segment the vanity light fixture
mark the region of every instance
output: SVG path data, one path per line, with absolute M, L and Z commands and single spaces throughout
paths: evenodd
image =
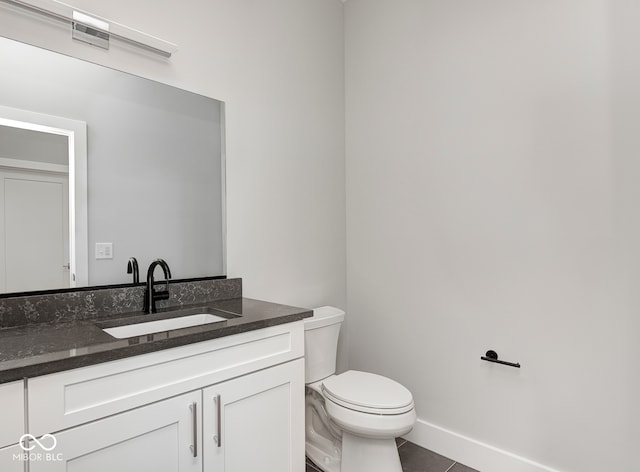
M 71 25 L 72 37 L 77 40 L 85 42 L 104 49 L 109 49 L 110 40 L 116 40 L 168 58 L 178 50 L 176 45 L 117 23 L 108 21 L 104 19 L 77 9 L 71 6 L 55 0 L 0 0 L 0 2 L 28 12 L 37 14 L 47 18 L 63 22 Z

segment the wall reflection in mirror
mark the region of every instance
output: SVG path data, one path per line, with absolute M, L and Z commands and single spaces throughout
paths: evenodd
M 0 54 L 3 65 L 0 84 L 0 221 L 0 292 L 18 292 L 79 286 L 127 283 L 132 281 L 126 270 L 129 257 L 136 256 L 142 271 L 156 258 L 161 257 L 170 264 L 174 279 L 224 275 L 224 199 L 222 103 L 213 99 L 0 37 Z M 101 243 L 111 244 L 111 254 L 104 254 Z

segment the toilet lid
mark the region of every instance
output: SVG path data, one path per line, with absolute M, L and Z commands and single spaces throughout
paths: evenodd
M 400 414 L 411 410 L 414 405 L 412 396 L 409 390 L 402 385 L 388 378 L 371 373 L 356 371 L 348 371 L 339 375 L 331 377 L 323 381 L 322 390 L 328 398 L 336 403 L 351 409 L 381 414 Z

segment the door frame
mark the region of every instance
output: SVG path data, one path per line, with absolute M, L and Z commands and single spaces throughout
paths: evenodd
M 86 122 L 9 107 L 0 106 L 0 125 L 66 136 L 69 144 L 68 149 L 69 201 L 70 287 L 83 286 L 88 286 L 88 233 L 87 210 L 87 127 Z M 27 161 L 19 161 L 11 159 L 3 159 L 2 165 L 10 167 L 13 162 L 22 162 L 22 169 L 28 169 Z M 41 170 L 45 164 L 30 162 Z

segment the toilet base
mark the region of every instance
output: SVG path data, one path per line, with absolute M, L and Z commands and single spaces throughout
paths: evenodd
M 306 386 L 305 439 L 305 449 L 306 455 L 318 468 L 324 472 L 340 472 L 341 462 L 341 435 L 339 430 L 334 426 L 332 426 L 324 408 L 324 398 L 313 388 Z
M 385 439 L 379 439 L 361 438 L 343 430 L 342 441 L 342 449 L 341 472 L 402 472 L 402 467 L 400 461 L 395 438 Z
M 316 467 L 324 472 L 341 472 L 341 463 L 340 458 L 341 456 L 339 452 L 337 453 L 329 454 L 324 450 L 313 444 L 307 443 L 305 446 L 305 454 L 307 458 L 311 460 Z

